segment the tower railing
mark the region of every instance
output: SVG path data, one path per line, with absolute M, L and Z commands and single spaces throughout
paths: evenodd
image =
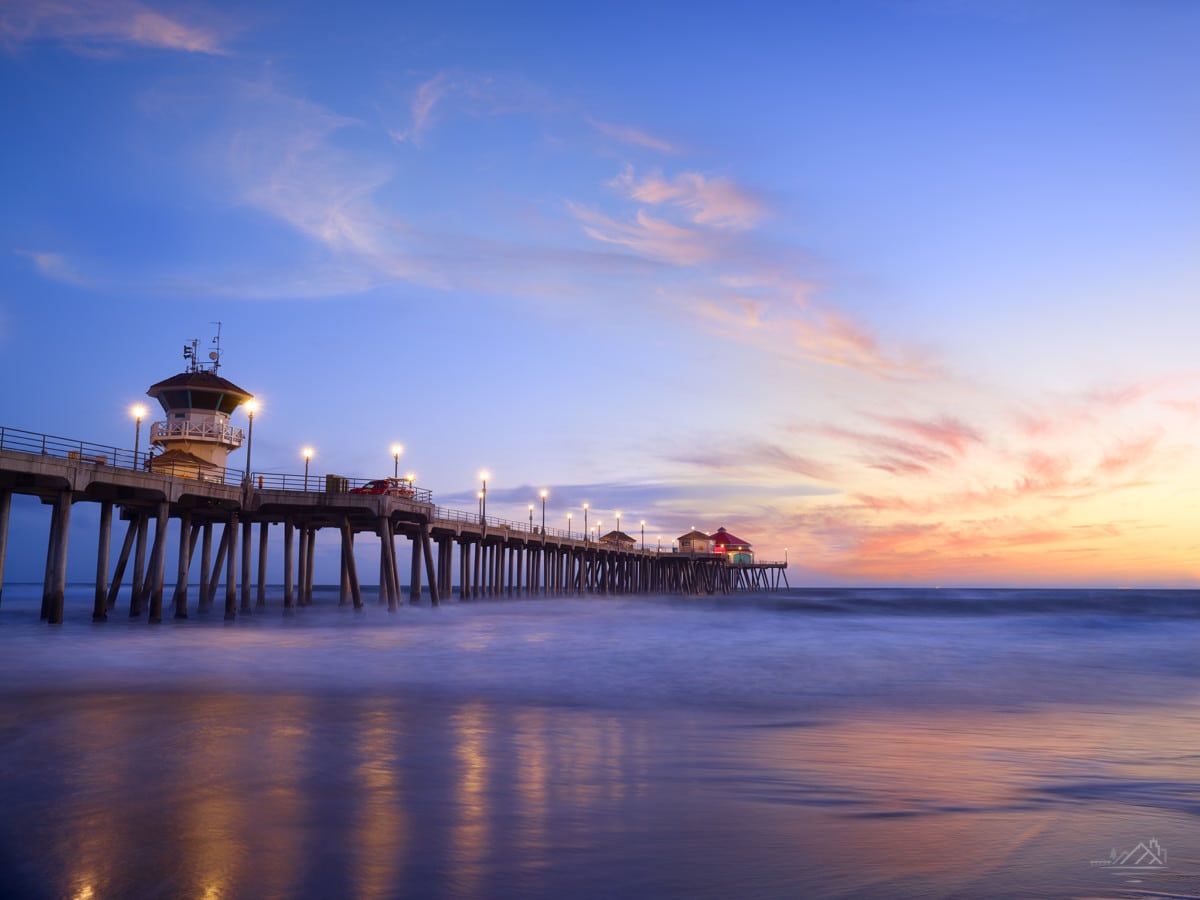
M 152 424 L 150 432 L 151 443 L 159 443 L 164 441 L 185 439 L 218 443 L 233 448 L 240 447 L 243 441 L 243 430 L 239 427 L 210 422 L 177 421 L 179 422 L 156 422 Z

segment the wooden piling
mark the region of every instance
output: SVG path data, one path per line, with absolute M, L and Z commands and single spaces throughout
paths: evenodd
M 99 528 L 97 555 L 96 578 L 94 598 L 93 621 L 102 622 L 107 620 L 108 566 L 110 551 L 112 525 L 113 503 L 107 500 L 102 501 Z M 0 573 L 3 567 L 0 560 Z

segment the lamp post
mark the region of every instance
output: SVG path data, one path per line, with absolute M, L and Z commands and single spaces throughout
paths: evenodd
M 620 533 L 620 522 L 621 514 L 618 510 L 615 514 L 616 524 L 616 531 L 619 536 Z
M 585 544 L 587 543 L 590 535 L 587 522 L 588 518 L 589 503 L 585 502 L 583 505 L 584 515 L 584 536 Z
M 311 447 L 305 447 L 302 452 L 305 462 L 304 489 L 306 493 L 308 491 L 309 469 L 309 464 L 314 452 Z
M 131 414 L 135 419 L 135 435 L 133 467 L 136 470 L 139 466 L 140 442 L 140 427 L 142 419 L 146 415 L 146 410 L 144 406 L 140 404 L 136 404 L 129 409 Z
M 490 473 L 486 471 L 481 471 L 480 476 L 482 483 L 482 489 L 480 494 L 481 504 L 480 508 L 481 524 L 486 523 L 486 509 L 487 481 Z
M 542 514 L 541 531 L 543 539 L 543 544 L 545 541 L 545 521 L 546 501 L 548 494 L 548 490 L 544 489 L 540 491 L 542 511 L 541 509 Z
M 403 452 L 404 449 L 403 445 L 397 443 L 391 446 L 391 450 L 394 460 L 394 479 L 398 480 L 398 463 L 399 457 Z
M 252 441 L 254 416 L 257 409 L 257 403 L 252 399 L 245 402 L 245 407 L 248 417 L 248 421 L 247 454 L 245 468 L 245 480 L 249 482 L 251 469 Z
M 480 518 L 482 522 L 483 512 L 482 502 L 483 500 L 483 495 L 482 491 L 478 492 L 477 493 L 478 506 Z
M 410 490 L 414 489 L 415 485 L 415 473 L 408 472 L 405 479 L 408 483 Z
M 568 522 L 567 537 L 569 541 L 571 538 L 572 513 L 568 512 L 566 517 Z
M 788 549 L 789 548 L 785 547 L 785 569 L 788 565 Z
M 598 545 L 600 543 L 601 531 L 602 522 L 598 519 L 596 529 L 596 541 Z
M 532 534 L 533 528 L 533 514 L 534 506 L 531 502 L 528 506 L 529 524 L 528 529 Z
M 645 533 L 644 535 L 645 527 L 645 521 L 641 520 L 640 524 L 641 528 L 641 545 L 643 552 L 645 549 Z

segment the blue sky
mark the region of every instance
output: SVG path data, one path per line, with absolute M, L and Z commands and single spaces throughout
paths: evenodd
M 806 3 L 484 4 L 151 3 L 127 0 L 0 3 L 4 202 L 0 209 L 0 365 L 4 425 L 122 446 L 132 440 L 128 409 L 149 385 L 182 369 L 181 344 L 223 328 L 224 375 L 259 396 L 254 468 L 298 472 L 300 447 L 314 446 L 316 470 L 372 477 L 391 470 L 390 444 L 405 444 L 403 464 L 446 505 L 472 508 L 479 470 L 490 470 L 489 509 L 519 519 L 544 487 L 557 525 L 584 502 L 665 535 L 724 525 L 774 559 L 788 546 L 795 583 L 1195 584 L 1200 243 L 1200 6 L 1184 0 L 1037 3 L 942 0 Z

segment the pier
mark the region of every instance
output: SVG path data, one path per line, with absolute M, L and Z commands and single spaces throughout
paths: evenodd
M 320 529 L 335 529 L 341 541 L 340 603 L 362 608 L 364 593 L 355 557 L 355 542 L 365 535 L 380 543 L 378 601 L 395 611 L 403 602 L 397 537 L 408 540 L 408 602 L 439 604 L 457 592 L 460 601 L 503 596 L 658 593 L 706 594 L 775 589 L 786 582 L 786 563 L 731 564 L 725 553 L 675 552 L 620 544 L 436 505 L 430 491 L 415 486 L 403 496 L 351 492 L 365 481 L 338 476 L 256 474 L 173 457 L 168 466 L 154 466 L 144 453 L 0 426 L 0 602 L 13 494 L 34 495 L 51 508 L 41 614 L 49 623 L 62 623 L 72 507 L 81 501 L 100 505 L 93 620 L 104 621 L 113 610 L 128 573 L 130 615 L 160 622 L 165 614 L 184 620 L 191 609 L 211 611 L 222 592 L 225 619 L 266 608 L 266 575 L 270 529 L 282 529 L 285 611 L 312 603 L 315 537 Z M 166 598 L 168 541 L 177 547 L 173 591 Z M 126 524 L 114 567 L 109 571 L 115 523 Z M 190 597 L 189 578 L 194 570 L 200 575 L 197 596 Z

